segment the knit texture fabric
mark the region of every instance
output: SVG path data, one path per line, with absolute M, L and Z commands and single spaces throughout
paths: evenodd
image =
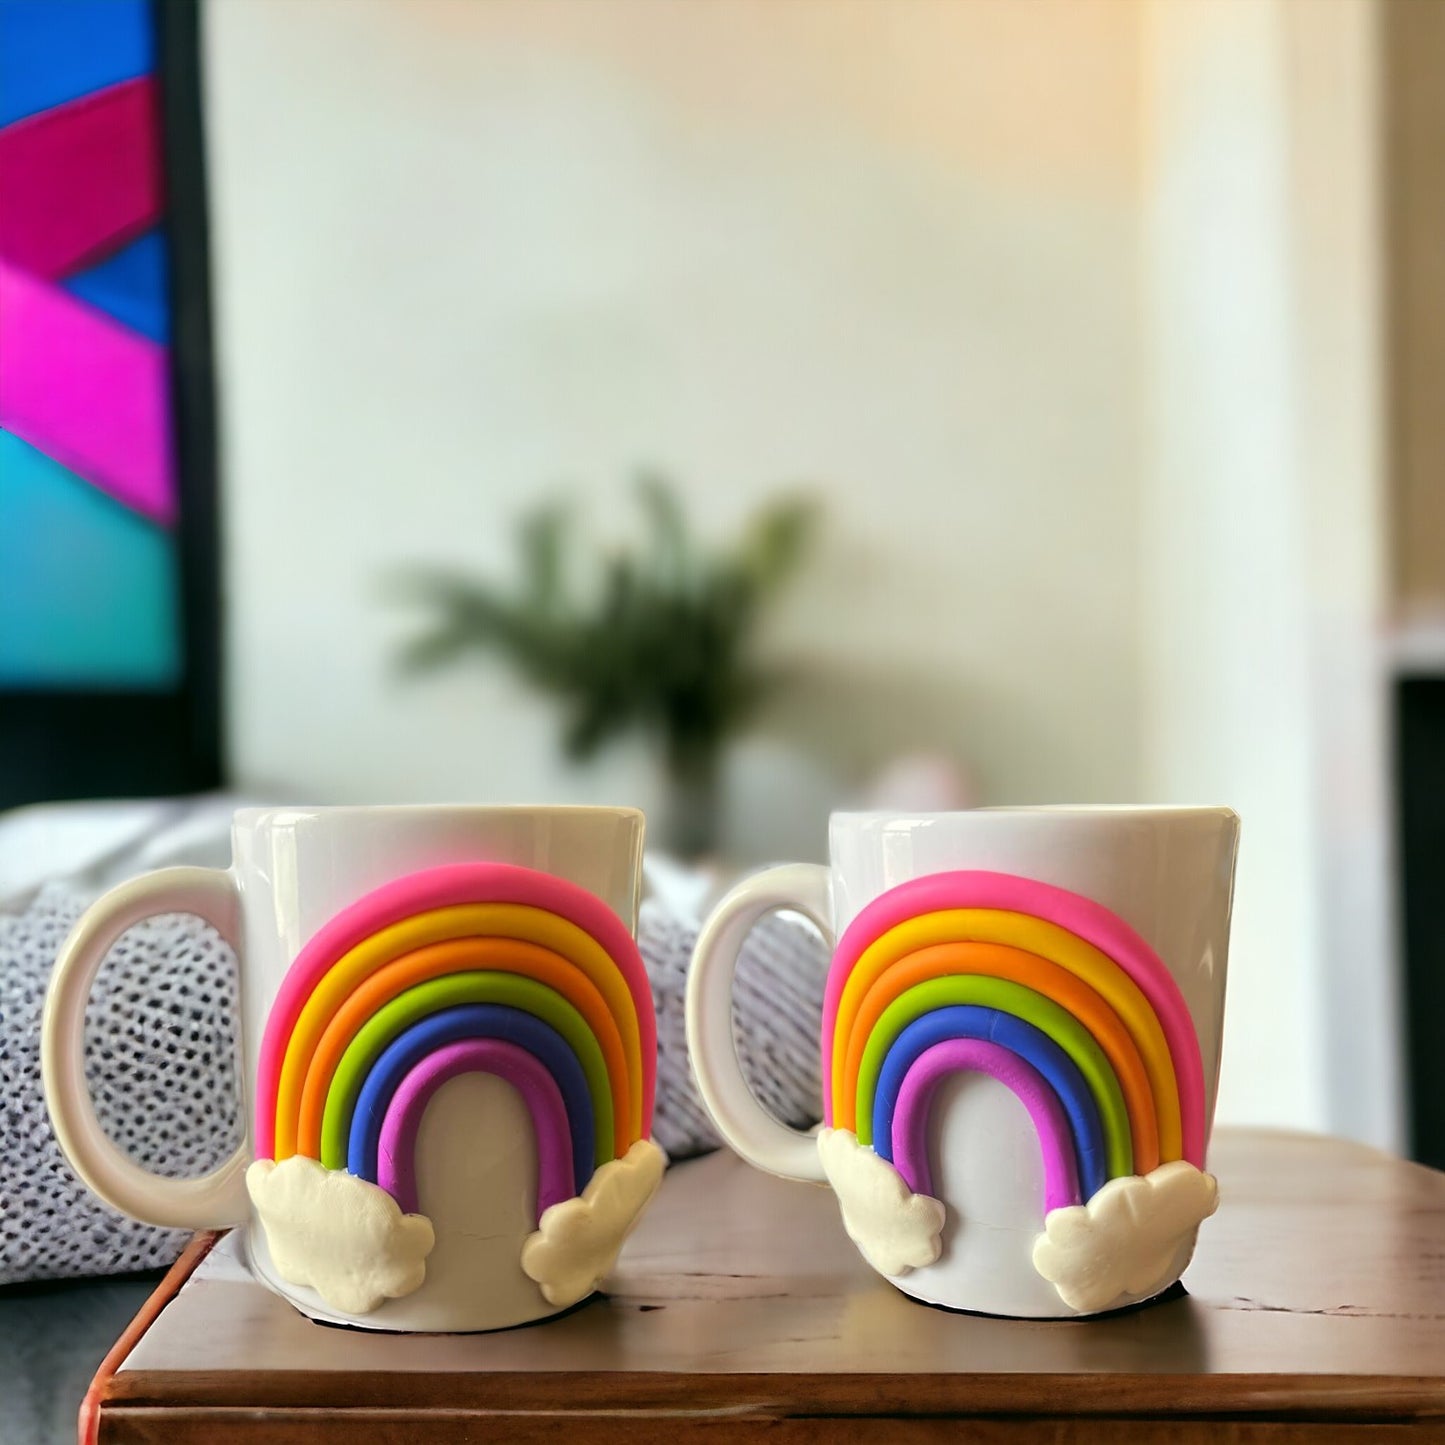
M 823 993 L 830 954 L 816 932 L 786 917 L 769 916 L 752 930 L 738 960 L 733 1007 L 734 1040 L 742 1070 L 756 1096 L 778 1119 L 801 1127 L 815 1122 L 822 1114 L 819 1044 Z M 651 982 L 657 1014 L 658 1066 L 654 1137 L 674 1160 L 718 1147 L 720 1140 L 698 1092 L 686 1046 L 684 1018 L 687 973 L 698 930 L 670 915 L 659 902 L 646 901 L 640 912 L 638 942 Z
M 125 933 L 99 971 L 86 1016 L 86 1071 L 99 1120 L 111 1138 L 141 1165 L 167 1177 L 196 1176 L 217 1167 L 233 1152 L 243 1134 L 237 1065 L 237 979 L 234 953 L 212 928 L 189 915 L 152 918 Z M 189 1235 L 138 1223 L 102 1204 L 72 1173 L 59 1148 L 44 1105 L 39 1062 L 40 1022 L 50 970 L 68 932 L 93 895 L 67 883 L 43 887 L 21 912 L 0 917 L 0 1284 L 33 1279 L 106 1275 L 163 1266 L 174 1260 Z M 759 1099 L 780 1119 L 805 1126 L 821 1115 L 818 1038 L 828 951 L 815 933 L 785 917 L 772 917 L 755 928 L 739 961 L 733 1020 L 740 1062 Z M 696 929 L 650 898 L 641 910 L 638 941 L 652 983 L 658 1023 L 658 1084 L 653 1136 L 674 1160 L 715 1148 L 719 1142 L 692 1080 L 684 1032 L 684 994 Z
M 236 975 L 234 955 L 213 929 L 190 916 L 152 918 L 125 933 L 100 969 L 86 1015 L 86 1073 L 99 1120 L 113 1141 L 144 1166 L 169 1178 L 203 1174 L 226 1160 L 242 1136 L 236 1063 Z M 66 885 L 50 883 L 19 916 L 0 915 L 0 1083 L 4 1111 L 0 1129 L 0 1282 L 120 1273 L 167 1265 L 177 1256 L 189 1233 L 142 1224 L 104 1205 L 75 1177 L 60 1151 L 44 1104 L 39 1059 L 40 1023 L 50 971 L 64 939 L 91 898 Z

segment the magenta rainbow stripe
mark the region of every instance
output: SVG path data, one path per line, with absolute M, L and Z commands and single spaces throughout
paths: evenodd
M 1045 1212 L 1082 1202 L 1070 1123 L 1057 1094 L 1038 1071 L 1007 1048 L 980 1038 L 955 1038 L 929 1047 L 910 1066 L 900 1089 L 893 1124 L 892 1161 L 913 1193 L 934 1194 L 928 1154 L 927 1126 L 931 1101 L 936 1088 L 952 1073 L 969 1070 L 988 1074 L 1008 1087 L 1027 1108 L 1037 1133 L 1043 1154 L 1045 1189 Z
M 415 1065 L 400 1084 L 388 1106 L 380 1128 L 377 1183 L 394 1197 L 404 1214 L 420 1212 L 414 1164 L 417 1134 L 424 1112 L 433 1095 L 447 1081 L 467 1073 L 484 1072 L 500 1077 L 519 1091 L 533 1120 L 538 1158 L 537 1217 L 553 1204 L 573 1198 L 577 1192 L 572 1160 L 569 1123 L 563 1096 L 555 1078 L 537 1058 L 518 1045 L 497 1039 L 469 1039 L 442 1046 Z

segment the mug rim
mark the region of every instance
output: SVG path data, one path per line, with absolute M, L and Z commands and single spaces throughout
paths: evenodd
M 318 804 L 250 805 L 233 810 L 232 826 L 252 826 L 264 822 L 292 821 L 305 817 L 343 818 L 349 815 L 431 815 L 492 817 L 526 815 L 552 819 L 609 817 L 631 819 L 645 823 L 645 814 L 641 809 L 628 805 L 557 804 L 390 803 L 372 804 Z
M 1007 816 L 1061 815 L 1108 818 L 1134 816 L 1154 818 L 1211 818 L 1238 823 L 1240 815 L 1228 805 L 1120 804 L 1020 804 L 1016 805 L 990 805 L 967 809 L 937 810 L 881 809 L 839 810 L 830 813 L 830 822 L 856 823 L 887 820 L 924 823 L 982 815 Z

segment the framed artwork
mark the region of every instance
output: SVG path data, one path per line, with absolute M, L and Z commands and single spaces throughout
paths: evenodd
M 0 807 L 46 798 L 177 792 L 213 786 L 220 781 L 214 433 L 197 11 L 194 0 L 0 0 Z

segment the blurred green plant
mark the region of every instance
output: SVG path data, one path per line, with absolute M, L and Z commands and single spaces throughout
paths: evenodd
M 529 685 L 556 698 L 563 709 L 562 745 L 569 758 L 586 760 L 619 735 L 640 730 L 659 746 L 670 792 L 663 842 L 685 857 L 707 851 L 716 836 L 719 768 L 724 747 L 782 679 L 755 656 L 758 626 L 768 606 L 798 570 L 816 530 L 817 508 L 808 496 L 784 496 L 759 509 L 731 544 L 707 547 L 694 535 L 673 487 L 658 475 L 640 477 L 637 492 L 644 525 L 641 542 L 608 554 L 580 587 L 573 510 L 554 500 L 522 516 L 518 528 L 520 575 L 511 585 L 439 568 L 413 569 L 399 577 L 398 595 L 431 615 L 423 630 L 405 645 L 399 662 L 412 675 L 453 665 L 471 653 L 503 658 Z

